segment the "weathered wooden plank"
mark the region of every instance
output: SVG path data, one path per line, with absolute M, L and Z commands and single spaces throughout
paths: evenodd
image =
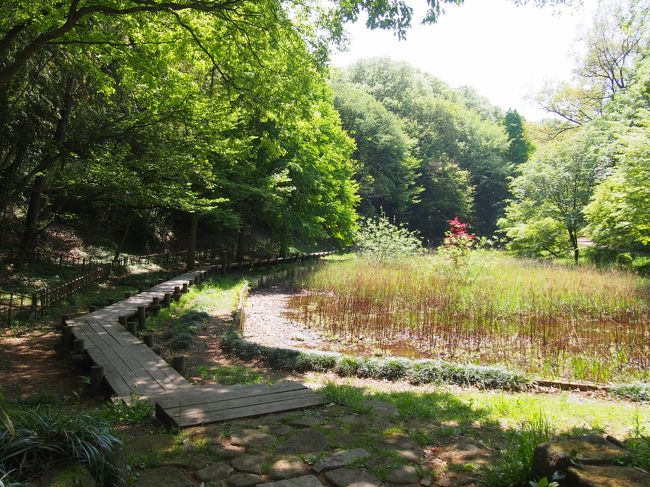
M 316 393 L 306 388 L 299 390 L 276 392 L 272 391 L 266 394 L 242 397 L 226 400 L 220 400 L 189 406 L 183 404 L 183 396 L 179 393 L 177 405 L 172 407 L 165 407 L 165 411 L 170 415 L 176 416 L 180 414 L 184 416 L 204 415 L 211 412 L 224 411 L 230 409 L 242 409 L 263 404 L 277 402 L 288 402 L 301 399 L 305 397 L 314 397 Z
M 123 375 L 129 384 L 133 393 L 137 395 L 150 394 L 166 390 L 154 380 L 148 371 L 138 364 L 122 346 L 108 334 L 108 332 L 97 322 L 89 319 L 86 323 L 103 339 L 108 350 L 102 350 L 108 354 L 109 358 L 114 361 L 114 364 L 119 373 Z
M 116 369 L 112 360 L 110 360 L 98 345 L 92 341 L 98 339 L 97 334 L 86 332 L 88 331 L 78 324 L 73 327 L 73 334 L 77 337 L 82 337 L 93 346 L 86 346 L 86 351 L 93 362 L 104 367 L 104 374 L 109 385 L 113 392 L 119 395 L 128 395 L 132 393 L 130 386 L 124 378 Z
M 179 388 L 159 370 L 156 367 L 150 368 L 144 366 L 137 360 L 138 352 L 136 348 L 120 342 L 117 338 L 110 333 L 109 330 L 118 330 L 119 325 L 113 325 L 107 324 L 105 328 L 100 322 L 92 320 L 88 322 L 91 327 L 108 342 L 112 340 L 110 344 L 123 361 L 128 367 L 138 378 L 138 390 L 133 392 L 139 393 L 144 387 L 149 391 L 155 391 L 176 390 Z
M 298 400 L 288 401 L 281 401 L 263 404 L 246 408 L 239 408 L 213 412 L 204 415 L 188 416 L 182 415 L 175 417 L 170 416 L 161 408 L 156 405 L 156 415 L 161 421 L 181 427 L 185 427 L 214 422 L 226 421 L 234 419 L 264 415 L 278 412 L 289 411 L 322 405 L 324 402 L 322 398 L 314 394 Z
M 109 322 L 100 322 L 100 324 L 114 339 L 124 347 L 124 350 L 129 352 L 131 356 L 161 384 L 167 389 L 176 390 L 180 387 L 184 387 L 191 388 L 191 384 L 181 375 L 174 371 L 171 367 L 140 340 L 127 331 L 120 325 L 115 325 Z
M 185 392 L 180 396 L 180 400 L 184 406 L 191 406 L 246 397 L 256 396 L 276 392 L 283 392 L 295 390 L 303 390 L 307 388 L 303 385 L 296 382 L 288 382 L 271 385 L 266 384 L 250 386 L 230 386 L 212 385 L 196 387 Z M 179 398 L 174 394 L 164 394 L 155 398 L 158 403 L 163 407 L 173 407 L 179 404 Z
M 109 365 L 116 372 L 129 387 L 128 394 L 139 394 L 139 388 L 144 385 L 139 375 L 135 374 L 111 345 L 105 341 L 106 338 L 96 332 L 98 331 L 87 324 L 82 328 L 87 334 L 87 336 L 93 336 L 98 346 L 98 349 L 107 360 L 106 364 L 97 362 L 96 363 L 107 368 Z
M 156 371 L 155 375 L 158 379 L 165 382 L 170 381 L 180 387 L 191 387 L 191 384 L 181 375 L 169 366 L 170 365 L 157 355 L 138 338 L 134 336 L 122 327 L 109 322 L 99 321 L 100 325 L 119 343 L 127 350 L 129 350 L 134 359 L 138 361 L 145 369 L 150 369 L 160 371 L 159 375 Z

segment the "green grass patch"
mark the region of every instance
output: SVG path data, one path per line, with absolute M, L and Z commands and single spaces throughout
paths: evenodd
M 235 365 L 231 366 L 201 366 L 197 367 L 195 373 L 204 380 L 209 381 L 215 381 L 220 384 L 224 385 L 247 384 L 253 384 L 272 383 L 263 377 L 264 376 L 248 367 L 241 365 Z

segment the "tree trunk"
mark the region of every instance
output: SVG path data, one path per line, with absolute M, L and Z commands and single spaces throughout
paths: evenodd
M 195 268 L 195 255 L 196 247 L 197 233 L 199 218 L 199 214 L 195 213 L 191 213 L 191 222 L 189 239 L 189 243 L 187 255 L 186 266 L 187 270 L 191 270 Z
M 235 262 L 242 262 L 244 258 L 246 252 L 247 236 L 246 232 L 243 229 L 238 232 L 237 239 L 237 245 L 235 257 Z
M 30 250 L 34 249 L 36 242 L 36 238 L 38 234 L 38 219 L 41 212 L 42 195 L 45 187 L 45 177 L 42 175 L 38 175 L 35 180 L 31 191 L 28 209 L 25 222 L 25 227 L 20 246 L 20 255 L 18 261 L 19 268 L 25 260 Z
M 121 253 L 126 240 L 129 233 L 133 218 L 133 214 L 130 213 L 126 222 L 125 228 L 115 253 L 114 260 L 117 261 Z
M 577 234 L 575 231 L 569 230 L 569 234 L 570 240 L 572 247 L 574 259 L 575 263 L 578 263 L 579 259 L 579 251 Z
M 34 247 L 38 233 L 38 223 L 41 212 L 42 200 L 42 196 L 46 181 L 45 173 L 56 159 L 52 153 L 47 153 L 44 157 L 41 163 L 43 167 L 42 172 L 35 177 L 31 192 L 28 211 L 26 216 L 25 227 L 20 247 L 21 254 L 18 261 L 18 265 L 21 265 L 28 252 Z M 73 82 L 70 77 L 66 83 L 60 115 L 54 135 L 54 140 L 57 151 L 62 148 L 65 140 L 67 130 L 73 103 Z

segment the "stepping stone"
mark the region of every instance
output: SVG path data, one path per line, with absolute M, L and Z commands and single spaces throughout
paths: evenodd
M 275 437 L 261 431 L 248 429 L 232 435 L 231 434 L 230 441 L 231 445 L 248 447 L 251 446 L 257 446 L 265 448 L 273 445 L 276 441 Z
M 384 445 L 395 452 L 399 456 L 409 461 L 418 462 L 424 457 L 424 452 L 418 444 L 410 438 L 401 434 L 397 434 L 389 437 L 384 440 Z
M 414 466 L 408 465 L 404 465 L 390 472 L 387 478 L 387 480 L 389 483 L 401 485 L 411 485 L 420 483 L 420 478 Z
M 226 460 L 230 460 L 246 452 L 245 448 L 232 445 L 227 445 L 215 444 L 207 446 L 207 451 L 213 455 L 219 456 L 219 458 Z
M 218 462 L 195 472 L 194 474 L 199 480 L 204 481 L 213 481 L 222 480 L 226 478 L 233 472 L 233 468 L 229 465 L 222 462 Z
M 566 487 L 646 487 L 650 485 L 650 475 L 635 468 L 616 466 L 601 466 L 585 465 L 581 468 L 571 467 L 567 470 L 566 483 Z
M 238 457 L 231 461 L 231 465 L 237 470 L 241 472 L 257 474 L 263 473 L 263 468 L 266 461 L 266 457 L 259 455 L 254 455 L 246 454 Z
M 280 459 L 271 465 L 269 472 L 271 479 L 276 480 L 282 480 L 297 477 L 307 473 L 307 465 L 300 460 L 296 460 Z
M 162 464 L 168 466 L 181 467 L 194 470 L 198 470 L 210 465 L 210 464 L 214 463 L 214 459 L 203 453 L 189 452 L 183 452 L 163 461 Z
M 610 442 L 598 435 L 585 435 L 583 436 L 539 444 L 534 452 L 533 471 L 538 477 L 551 477 L 555 471 L 564 471 L 572 465 L 572 459 L 583 465 L 603 465 L 614 464 L 625 458 L 626 450 Z
M 316 455 L 324 451 L 328 445 L 328 441 L 324 434 L 319 431 L 312 429 L 306 429 L 295 432 L 283 443 L 279 447 L 276 452 L 282 454 L 305 455 Z
M 363 405 L 370 408 L 374 413 L 380 416 L 393 416 L 399 414 L 399 411 L 397 407 L 389 403 L 383 401 L 375 400 L 368 400 L 364 401 Z
M 263 478 L 257 475 L 246 473 L 242 473 L 240 474 L 235 474 L 228 478 L 226 482 L 228 486 L 233 487 L 250 487 L 264 482 Z M 154 487 L 158 487 L 161 485 L 167 485 L 165 484 L 160 484 Z
M 315 463 L 311 468 L 317 473 L 321 473 L 346 466 L 358 461 L 361 461 L 370 458 L 371 455 L 365 450 L 360 448 L 339 452 Z
M 316 477 L 312 475 L 307 475 L 299 477 L 283 480 L 261 484 L 257 487 L 322 487 L 323 484 Z
M 290 422 L 292 426 L 300 428 L 310 428 L 319 425 L 323 422 L 323 419 L 318 417 L 312 416 L 305 416 Z
M 166 487 L 192 487 L 193 483 L 185 474 L 182 470 L 172 467 L 160 467 L 142 471 L 139 478 L 135 483 L 135 487 L 159 487 L 164 485 Z
M 275 424 L 269 426 L 269 431 L 274 435 L 283 436 L 288 434 L 294 431 L 295 430 L 291 427 L 287 425 L 283 424 Z
M 382 485 L 380 481 L 370 473 L 354 469 L 341 468 L 324 473 L 326 479 L 336 487 L 377 487 Z

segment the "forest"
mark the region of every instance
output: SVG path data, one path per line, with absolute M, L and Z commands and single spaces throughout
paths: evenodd
M 503 107 L 473 87 L 448 83 L 446 76 L 388 56 L 360 58 L 342 68 L 332 60 L 351 45 L 349 26 L 358 22 L 404 41 L 420 23 L 430 29 L 478 3 L 474 0 L 1 0 L 0 13 L 0 486 L 175 487 L 357 487 L 361 486 L 594 487 L 650 485 L 650 3 L 646 0 L 494 0 L 494 8 L 565 12 L 594 7 L 577 39 L 570 77 L 530 94 L 543 117 L 529 120 L 520 106 Z M 435 48 L 456 52 L 453 43 Z

